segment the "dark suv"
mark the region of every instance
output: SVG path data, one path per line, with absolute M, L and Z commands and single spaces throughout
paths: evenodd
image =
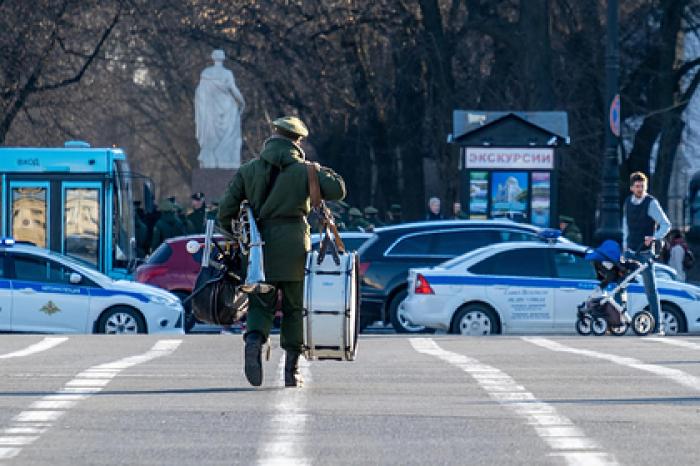
M 424 327 L 411 325 L 403 316 L 400 305 L 407 295 L 407 283 L 408 269 L 414 267 L 430 267 L 483 246 L 508 241 L 521 241 L 538 240 L 538 235 L 541 229 L 530 225 L 501 220 L 455 220 L 451 221 L 435 221 L 404 224 L 375 229 L 375 235 L 359 248 L 362 303 L 360 324 L 363 329 L 375 321 L 390 322 L 398 333 L 412 333 L 425 331 Z

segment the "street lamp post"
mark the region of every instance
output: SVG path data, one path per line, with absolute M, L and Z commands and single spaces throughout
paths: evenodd
M 599 243 L 607 239 L 611 239 L 621 242 L 622 236 L 620 220 L 618 147 L 620 134 L 620 100 L 618 91 L 619 79 L 619 50 L 618 27 L 618 0 L 608 0 L 607 9 L 607 39 L 605 63 L 606 77 L 606 100 L 608 111 L 606 122 L 604 160 L 602 178 L 602 202 L 598 228 L 595 233 L 595 239 Z

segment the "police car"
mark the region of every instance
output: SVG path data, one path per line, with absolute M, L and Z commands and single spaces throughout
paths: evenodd
M 8 239 L 1 239 L 0 244 L 0 332 L 13 332 L 105 333 L 110 334 L 160 333 L 183 334 L 183 308 L 178 298 L 166 291 L 143 284 L 121 280 L 115 281 L 76 259 L 28 244 L 20 244 Z
M 414 324 L 466 335 L 484 335 L 504 333 L 520 333 L 575 332 L 577 308 L 593 291 L 598 284 L 592 263 L 583 259 L 588 248 L 571 243 L 519 242 L 498 244 L 473 251 L 432 268 L 411 269 L 409 273 L 409 295 L 403 304 L 406 317 Z M 667 334 L 700 331 L 700 288 L 675 280 L 675 272 L 667 266 L 657 265 L 656 274 Z M 632 315 L 648 306 L 641 280 L 628 288 L 628 309 Z

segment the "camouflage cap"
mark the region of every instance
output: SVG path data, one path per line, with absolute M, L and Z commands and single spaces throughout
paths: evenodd
M 307 137 L 309 133 L 308 129 L 304 123 L 298 118 L 293 116 L 286 116 L 277 119 L 273 121 L 273 126 L 302 137 Z
M 348 215 L 353 216 L 358 216 L 358 217 L 362 216 L 362 214 L 360 210 L 358 208 L 354 207 L 350 209 L 349 208 Z
M 369 207 L 365 207 L 364 211 L 365 215 L 367 215 L 378 214 L 378 210 L 375 207 L 371 206 L 367 206 Z

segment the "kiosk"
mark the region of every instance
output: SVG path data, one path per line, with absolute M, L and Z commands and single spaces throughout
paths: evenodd
M 566 112 L 501 112 L 466 110 L 456 110 L 453 115 L 453 132 L 448 138 L 459 154 L 460 192 L 460 201 L 464 211 L 471 219 L 506 218 L 545 227 L 558 227 L 557 177 L 559 148 L 570 143 L 568 132 L 568 120 Z

